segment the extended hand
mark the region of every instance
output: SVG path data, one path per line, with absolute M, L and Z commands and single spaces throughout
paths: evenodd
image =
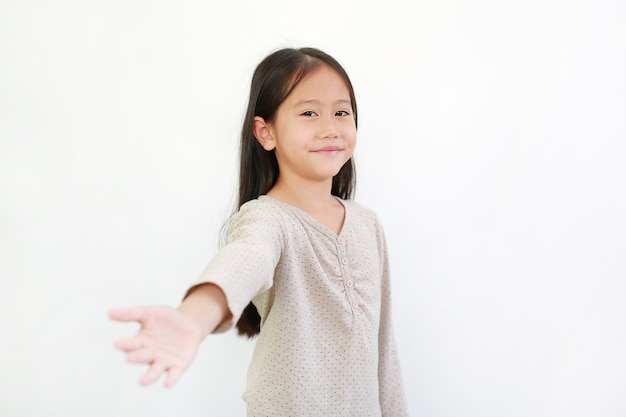
M 203 338 L 202 330 L 194 320 L 177 310 L 169 307 L 159 306 L 147 306 L 131 308 L 119 308 L 110 310 L 109 315 L 112 320 L 124 322 L 134 321 L 141 324 L 141 329 L 135 337 L 117 340 L 113 346 L 126 352 L 128 362 L 149 365 L 149 369 L 140 379 L 141 385 L 148 385 L 153 383 L 166 373 L 165 387 L 171 387 L 176 383 L 180 376 L 188 367 L 194 359 L 199 345 Z

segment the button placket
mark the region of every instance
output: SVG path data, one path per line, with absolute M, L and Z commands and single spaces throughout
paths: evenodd
M 347 255 L 345 247 L 345 239 L 339 235 L 336 239 L 338 254 L 339 261 L 342 274 L 342 277 L 347 297 L 350 304 L 353 309 L 357 309 L 359 305 L 358 301 L 355 299 L 354 286 L 354 282 L 351 278 L 349 266 L 350 261 Z

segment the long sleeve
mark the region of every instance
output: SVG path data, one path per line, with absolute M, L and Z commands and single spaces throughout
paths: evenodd
M 404 417 L 409 415 L 408 410 L 401 371 L 392 324 L 391 303 L 390 271 L 386 243 L 381 228 L 381 249 L 383 253 L 382 265 L 381 294 L 381 312 L 379 332 L 379 390 L 382 417 Z
M 229 229 L 227 244 L 217 253 L 191 287 L 206 283 L 213 283 L 220 287 L 225 295 L 232 318 L 217 328 L 215 332 L 223 332 L 229 330 L 238 320 L 243 310 L 252 298 L 273 286 L 274 271 L 281 255 L 283 233 L 279 214 L 272 207 L 261 207 L 255 202 L 250 202 L 243 206 L 234 218 Z

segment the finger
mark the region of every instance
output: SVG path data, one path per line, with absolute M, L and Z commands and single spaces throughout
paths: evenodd
M 114 343 L 114 347 L 126 352 L 134 351 L 143 347 L 143 342 L 137 337 L 132 337 L 134 338 L 116 340 Z
M 164 384 L 165 388 L 169 388 L 175 385 L 180 377 L 184 371 L 180 368 L 169 368 L 167 378 Z
M 158 362 L 154 362 L 143 376 L 139 379 L 140 384 L 145 386 L 153 383 L 160 378 L 160 377 L 164 372 L 166 368 L 162 363 Z
M 117 321 L 123 322 L 134 321 L 142 322 L 145 318 L 145 307 L 134 307 L 132 308 L 113 308 L 109 310 L 109 316 L 112 320 Z
M 155 361 L 155 355 L 153 351 L 148 349 L 143 349 L 135 350 L 127 354 L 127 361 L 131 363 L 137 363 L 150 364 Z

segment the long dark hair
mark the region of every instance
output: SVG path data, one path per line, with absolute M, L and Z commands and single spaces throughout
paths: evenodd
M 279 168 L 274 151 L 265 151 L 255 137 L 253 131 L 253 121 L 255 116 L 260 116 L 267 122 L 273 122 L 278 108 L 303 78 L 323 65 L 327 65 L 334 69 L 343 79 L 349 92 L 352 110 L 356 125 L 357 119 L 357 107 L 353 88 L 350 79 L 341 65 L 331 56 L 315 48 L 284 48 L 276 51 L 266 57 L 257 67 L 252 78 L 249 100 L 241 135 L 238 209 L 245 203 L 267 193 L 275 184 L 279 175 Z M 353 161 L 351 157 L 333 178 L 331 193 L 343 199 L 351 199 L 355 186 L 355 170 Z M 252 337 L 260 332 L 260 316 L 253 303 L 248 303 L 236 325 L 239 335 Z

